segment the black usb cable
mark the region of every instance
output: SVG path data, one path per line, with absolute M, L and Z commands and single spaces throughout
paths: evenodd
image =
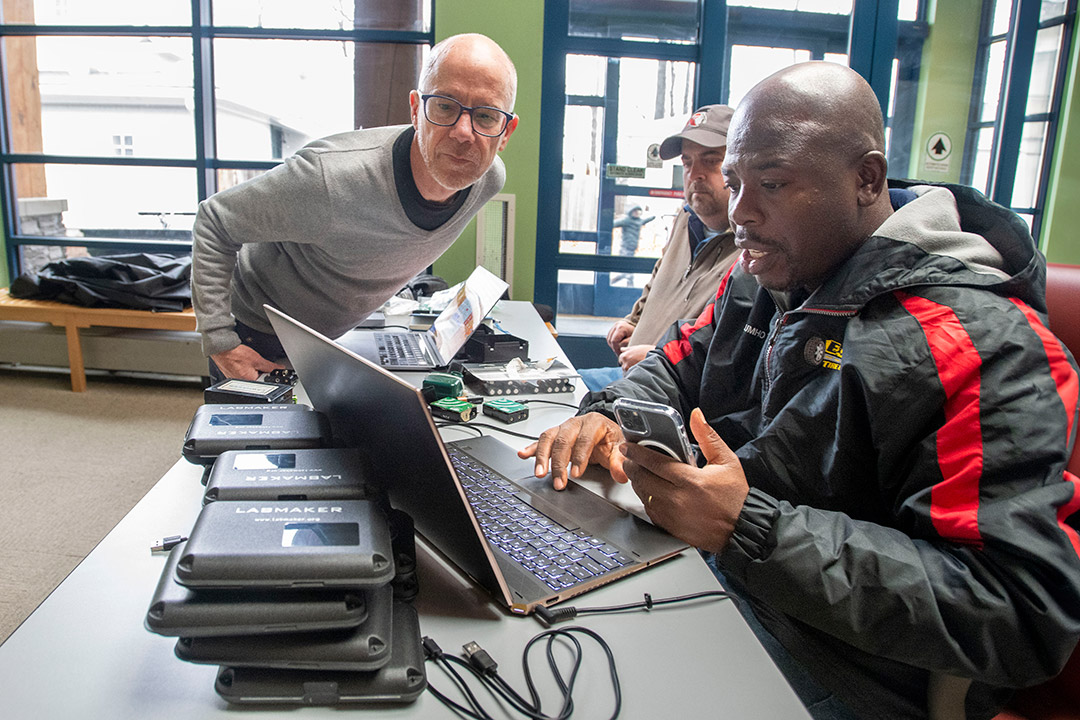
M 463 646 L 464 657 L 445 654 L 431 637 L 422 638 L 426 658 L 440 666 L 452 680 L 467 701 L 468 707 L 450 698 L 428 683 L 428 691 L 453 711 L 476 720 L 496 720 L 484 707 L 456 667 L 464 668 L 491 693 L 503 699 L 511 707 L 529 720 L 568 720 L 574 709 L 572 694 L 583 659 L 583 649 L 575 634 L 583 634 L 599 644 L 607 657 L 614 694 L 614 710 L 609 720 L 615 720 L 621 712 L 621 690 L 613 653 L 601 636 L 590 629 L 578 626 L 572 626 L 560 629 L 549 629 L 533 637 L 526 646 L 522 660 L 529 698 L 525 698 L 498 673 L 498 663 L 477 642 L 470 642 Z M 546 638 L 547 642 L 546 654 L 550 670 L 562 694 L 562 706 L 556 715 L 545 714 L 534 682 L 528 654 L 534 646 Z M 554 643 L 559 638 L 569 641 L 572 651 L 572 661 L 569 674 L 564 676 L 554 657 Z
M 654 599 L 649 593 L 645 593 L 642 601 L 620 605 L 579 608 L 573 606 L 550 608 L 538 605 L 533 612 L 545 625 L 550 626 L 563 621 L 573 619 L 580 615 L 594 614 L 615 613 L 639 610 L 651 610 L 655 607 L 707 598 L 726 599 L 735 600 L 734 596 L 724 590 L 706 591 L 685 595 L 666 598 Z

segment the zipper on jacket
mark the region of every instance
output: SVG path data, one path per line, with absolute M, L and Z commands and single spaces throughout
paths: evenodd
M 764 388 L 762 399 L 763 404 L 770 390 L 771 382 L 771 361 L 776 340 L 782 327 L 786 324 L 791 312 L 788 312 L 781 315 L 775 324 L 770 334 L 766 354 L 766 366 L 763 380 Z
M 684 297 L 684 303 L 688 302 L 692 296 L 696 287 L 696 285 L 699 279 L 695 279 L 689 288 Z

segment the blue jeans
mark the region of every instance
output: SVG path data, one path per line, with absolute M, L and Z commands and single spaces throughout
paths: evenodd
M 736 605 L 748 625 L 811 715 L 816 720 L 858 720 L 857 716 L 829 690 L 819 684 L 802 665 L 793 658 L 779 641 L 761 623 L 754 613 L 748 602 L 740 597 Z M 706 562 L 723 586 L 735 596 L 741 595 L 739 583 L 726 578 L 716 564 L 715 556 L 710 553 L 703 553 Z
M 285 351 L 276 335 L 260 332 L 236 320 L 235 325 L 235 331 L 240 338 L 242 344 L 252 348 L 267 360 L 280 363 L 286 359 Z M 215 384 L 225 379 L 224 375 L 212 359 L 208 359 L 211 384 Z
M 605 367 L 603 368 L 589 368 L 579 369 L 578 371 L 588 390 L 594 392 L 601 390 L 609 384 L 623 377 L 623 373 L 620 367 Z

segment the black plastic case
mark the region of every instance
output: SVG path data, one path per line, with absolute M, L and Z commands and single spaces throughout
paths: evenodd
M 166 636 L 205 637 L 244 634 L 275 634 L 351 628 L 358 626 L 366 620 L 368 613 L 365 590 L 259 590 L 251 591 L 229 590 L 221 591 L 209 590 L 193 591 L 175 582 L 175 568 L 186 544 L 181 542 L 170 552 L 144 622 L 145 627 L 152 632 Z
M 366 588 L 387 584 L 395 574 L 390 534 L 385 514 L 374 501 L 216 501 L 203 507 L 177 564 L 176 579 L 189 588 Z
M 395 603 L 393 610 L 393 642 L 389 661 L 378 670 L 363 672 L 273 669 L 242 667 L 220 667 L 214 687 L 219 695 L 231 704 L 273 704 L 330 705 L 361 703 L 405 703 L 414 701 L 427 686 L 427 680 L 418 619 L 415 610 L 407 604 Z
M 381 495 L 365 481 L 369 474 L 364 452 L 353 448 L 321 448 L 317 449 L 225 451 L 217 458 L 209 474 L 203 503 L 221 500 L 246 501 L 269 500 L 322 500 L 327 499 L 350 500 L 377 499 Z
M 363 623 L 355 628 L 313 633 L 295 633 L 276 636 L 263 634 L 220 637 L 182 637 L 176 642 L 175 653 L 181 660 L 195 663 L 269 668 L 350 671 L 366 671 L 379 669 L 390 660 L 394 627 L 392 591 L 389 586 L 367 591 L 368 603 L 368 616 Z
M 230 450 L 263 450 L 331 447 L 332 439 L 330 424 L 325 415 L 307 405 L 287 403 L 271 404 L 205 404 L 198 408 L 187 431 L 182 450 L 183 457 L 192 463 L 209 465 L 223 452 Z

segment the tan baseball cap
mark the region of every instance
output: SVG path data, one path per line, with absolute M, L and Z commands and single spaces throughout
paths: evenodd
M 717 148 L 726 146 L 728 128 L 734 109 L 728 106 L 716 104 L 704 106 L 695 111 L 689 119 L 681 132 L 665 139 L 661 144 L 659 152 L 661 159 L 668 160 L 681 154 L 682 139 L 686 139 L 706 147 Z

